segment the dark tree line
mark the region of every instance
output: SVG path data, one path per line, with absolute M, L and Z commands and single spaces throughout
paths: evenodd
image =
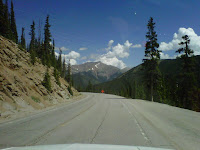
M 18 43 L 18 36 L 16 24 L 15 15 L 14 10 L 13 1 L 11 1 L 11 5 L 10 10 L 9 12 L 8 0 L 5 1 L 5 3 L 3 3 L 3 0 L 0 0 L 0 35 L 1 35 L 15 42 L 16 43 Z

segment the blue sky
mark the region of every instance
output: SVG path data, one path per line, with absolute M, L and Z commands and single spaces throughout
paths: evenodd
M 73 63 L 79 64 L 88 61 L 102 61 L 105 63 L 113 65 L 117 67 L 122 68 L 126 66 L 131 67 L 135 66 L 141 63 L 144 56 L 144 51 L 145 35 L 147 31 L 147 27 L 146 26 L 149 19 L 152 15 L 156 23 L 156 30 L 158 34 L 158 43 L 164 42 L 161 47 L 164 50 L 162 54 L 162 58 L 175 58 L 175 51 L 178 46 L 176 42 L 181 40 L 181 36 L 186 33 L 192 36 L 194 43 L 190 45 L 195 49 L 195 54 L 199 54 L 200 42 L 199 34 L 200 30 L 200 8 L 199 10 L 200 0 L 56 0 L 13 0 L 19 36 L 21 35 L 21 28 L 25 26 L 27 42 L 30 37 L 28 34 L 33 19 L 38 27 L 39 20 L 41 20 L 43 28 L 47 14 L 51 15 L 50 16 L 51 32 L 57 48 L 63 47 L 63 56 L 73 59 Z M 112 45 L 108 46 L 109 40 Z M 177 32 L 177 36 L 173 35 Z M 81 48 L 86 50 L 78 50 Z

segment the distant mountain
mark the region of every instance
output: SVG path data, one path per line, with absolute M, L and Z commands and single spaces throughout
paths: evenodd
M 89 62 L 79 65 L 73 65 L 72 68 L 73 79 L 74 81 L 74 86 L 80 88 L 78 87 L 84 88 L 88 85 L 89 81 L 94 85 L 95 84 L 101 83 L 104 82 L 109 81 L 119 76 L 123 73 L 129 69 L 130 68 L 126 68 L 122 70 L 116 67 L 109 65 L 107 65 L 101 62 Z

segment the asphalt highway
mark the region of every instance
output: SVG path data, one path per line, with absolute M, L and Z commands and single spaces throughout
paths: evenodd
M 168 148 L 180 150 L 200 150 L 200 113 L 195 112 L 162 104 L 142 100 L 128 99 L 118 96 L 106 94 L 84 93 L 87 98 L 49 110 L 23 118 L 0 124 L 0 148 L 23 146 L 61 144 L 76 143 L 99 144 L 126 145 L 153 147 Z

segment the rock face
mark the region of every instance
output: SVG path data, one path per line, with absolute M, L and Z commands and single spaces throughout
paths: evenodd
M 63 102 L 70 98 L 71 96 L 67 89 L 69 85 L 64 79 L 60 78 L 61 86 L 58 86 L 53 75 L 53 67 L 49 68 L 49 73 L 51 77 L 52 92 L 47 91 L 45 87 L 40 83 L 43 81 L 45 73 L 47 69 L 46 66 L 42 65 L 38 58 L 35 64 L 36 65 L 32 65 L 30 61 L 30 55 L 28 52 L 18 49 L 18 45 L 7 39 L 1 36 L 0 37 L 0 112 L 1 116 L 5 114 L 14 113 L 20 111 L 25 111 L 35 109 L 40 109 L 59 103 Z M 75 96 L 80 95 L 73 87 L 72 90 Z

